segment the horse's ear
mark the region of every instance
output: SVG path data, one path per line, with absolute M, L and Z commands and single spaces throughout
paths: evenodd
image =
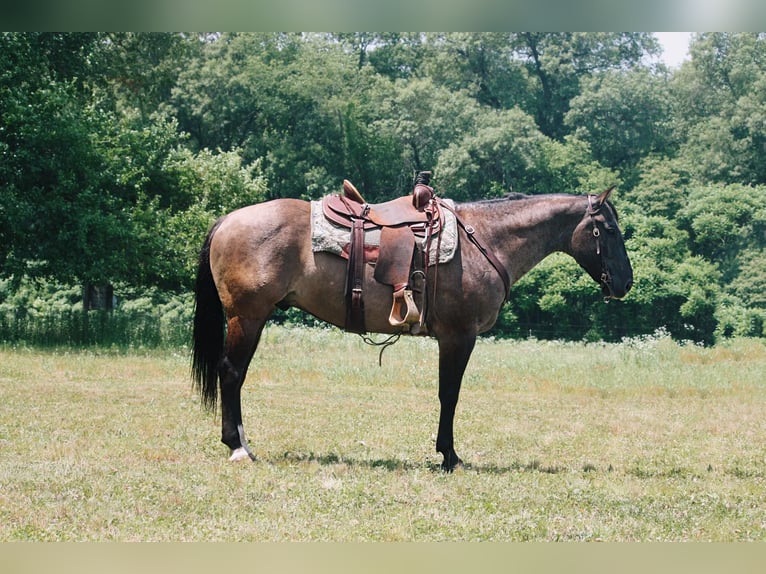
M 598 197 L 598 202 L 601 206 L 602 205 L 608 200 L 611 194 L 615 188 L 615 186 L 611 186 L 600 194 Z

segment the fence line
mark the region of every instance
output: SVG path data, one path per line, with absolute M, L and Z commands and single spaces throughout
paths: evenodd
M 165 315 L 161 312 L 115 310 L 111 311 L 54 310 L 45 312 L 30 313 L 22 309 L 0 311 L 0 342 L 7 344 L 18 344 L 47 347 L 80 347 L 163 348 L 188 346 L 191 340 L 191 313 Z M 589 333 L 595 326 L 589 323 L 559 323 L 554 326 L 546 323 L 520 322 L 497 326 L 485 335 L 500 338 L 520 339 L 607 340 L 618 341 L 622 338 L 650 334 L 640 330 L 622 328 L 606 338 L 597 332 Z M 273 319 L 276 324 L 318 326 L 321 322 L 307 314 L 291 310 L 291 312 L 276 312 Z

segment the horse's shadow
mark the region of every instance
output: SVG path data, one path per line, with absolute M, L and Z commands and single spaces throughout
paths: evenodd
M 312 462 L 329 467 L 339 465 L 361 468 L 382 469 L 393 472 L 410 472 L 418 470 L 427 470 L 434 473 L 445 473 L 440 463 L 432 460 L 417 462 L 395 458 L 377 458 L 371 459 L 345 456 L 334 453 L 317 454 L 312 452 L 304 453 L 286 452 L 282 456 L 272 457 L 265 460 L 272 464 Z M 463 471 L 480 474 L 499 475 L 528 472 L 536 472 L 546 474 L 556 474 L 565 472 L 569 469 L 559 466 L 546 466 L 535 460 L 526 463 L 515 461 L 507 465 L 463 463 L 459 468 Z M 586 470 L 596 470 L 591 468 Z

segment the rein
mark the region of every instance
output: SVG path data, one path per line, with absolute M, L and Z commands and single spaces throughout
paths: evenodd
M 365 344 L 376 347 L 381 347 L 379 355 L 379 359 L 378 363 L 380 368 L 382 365 L 382 359 L 383 353 L 388 347 L 392 346 L 397 343 L 403 333 L 399 332 L 391 335 L 384 340 L 380 342 L 376 342 L 370 337 L 362 333 L 358 333 L 362 339 Z
M 504 303 L 508 299 L 511 287 L 509 274 L 503 265 L 496 256 L 475 233 L 475 229 L 469 224 L 464 223 L 455 210 L 437 198 L 435 198 L 439 205 L 453 213 L 459 226 L 464 230 L 469 240 L 473 243 L 496 270 L 504 284 Z

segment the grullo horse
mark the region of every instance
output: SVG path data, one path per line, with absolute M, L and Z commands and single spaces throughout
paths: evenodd
M 279 199 L 241 208 L 221 218 L 208 233 L 199 257 L 193 334 L 192 373 L 206 407 L 215 408 L 220 387 L 222 442 L 230 448 L 230 460 L 255 459 L 246 439 L 242 422 L 241 389 L 264 327 L 275 308 L 297 307 L 342 329 L 346 316 L 345 281 L 348 262 L 335 254 L 313 251 L 309 202 L 293 199 Z M 426 319 L 427 334 L 438 339 L 440 412 L 436 448 L 443 456 L 442 467 L 449 472 L 462 462 L 454 450 L 453 421 L 464 372 L 479 334 L 491 329 L 508 294 L 507 289 L 549 254 L 561 251 L 571 256 L 599 284 L 606 298 L 624 298 L 633 284 L 632 270 L 613 205 L 608 200 L 611 188 L 598 195 L 510 195 L 504 198 L 455 204 L 454 211 L 461 223 L 458 249 L 451 261 L 427 268 L 427 286 L 438 280 Z M 375 281 L 371 266 L 365 265 L 364 289 L 366 330 L 376 333 L 395 333 L 389 320 L 393 288 Z M 498 269 L 466 234 L 475 234 L 507 271 L 507 286 Z

